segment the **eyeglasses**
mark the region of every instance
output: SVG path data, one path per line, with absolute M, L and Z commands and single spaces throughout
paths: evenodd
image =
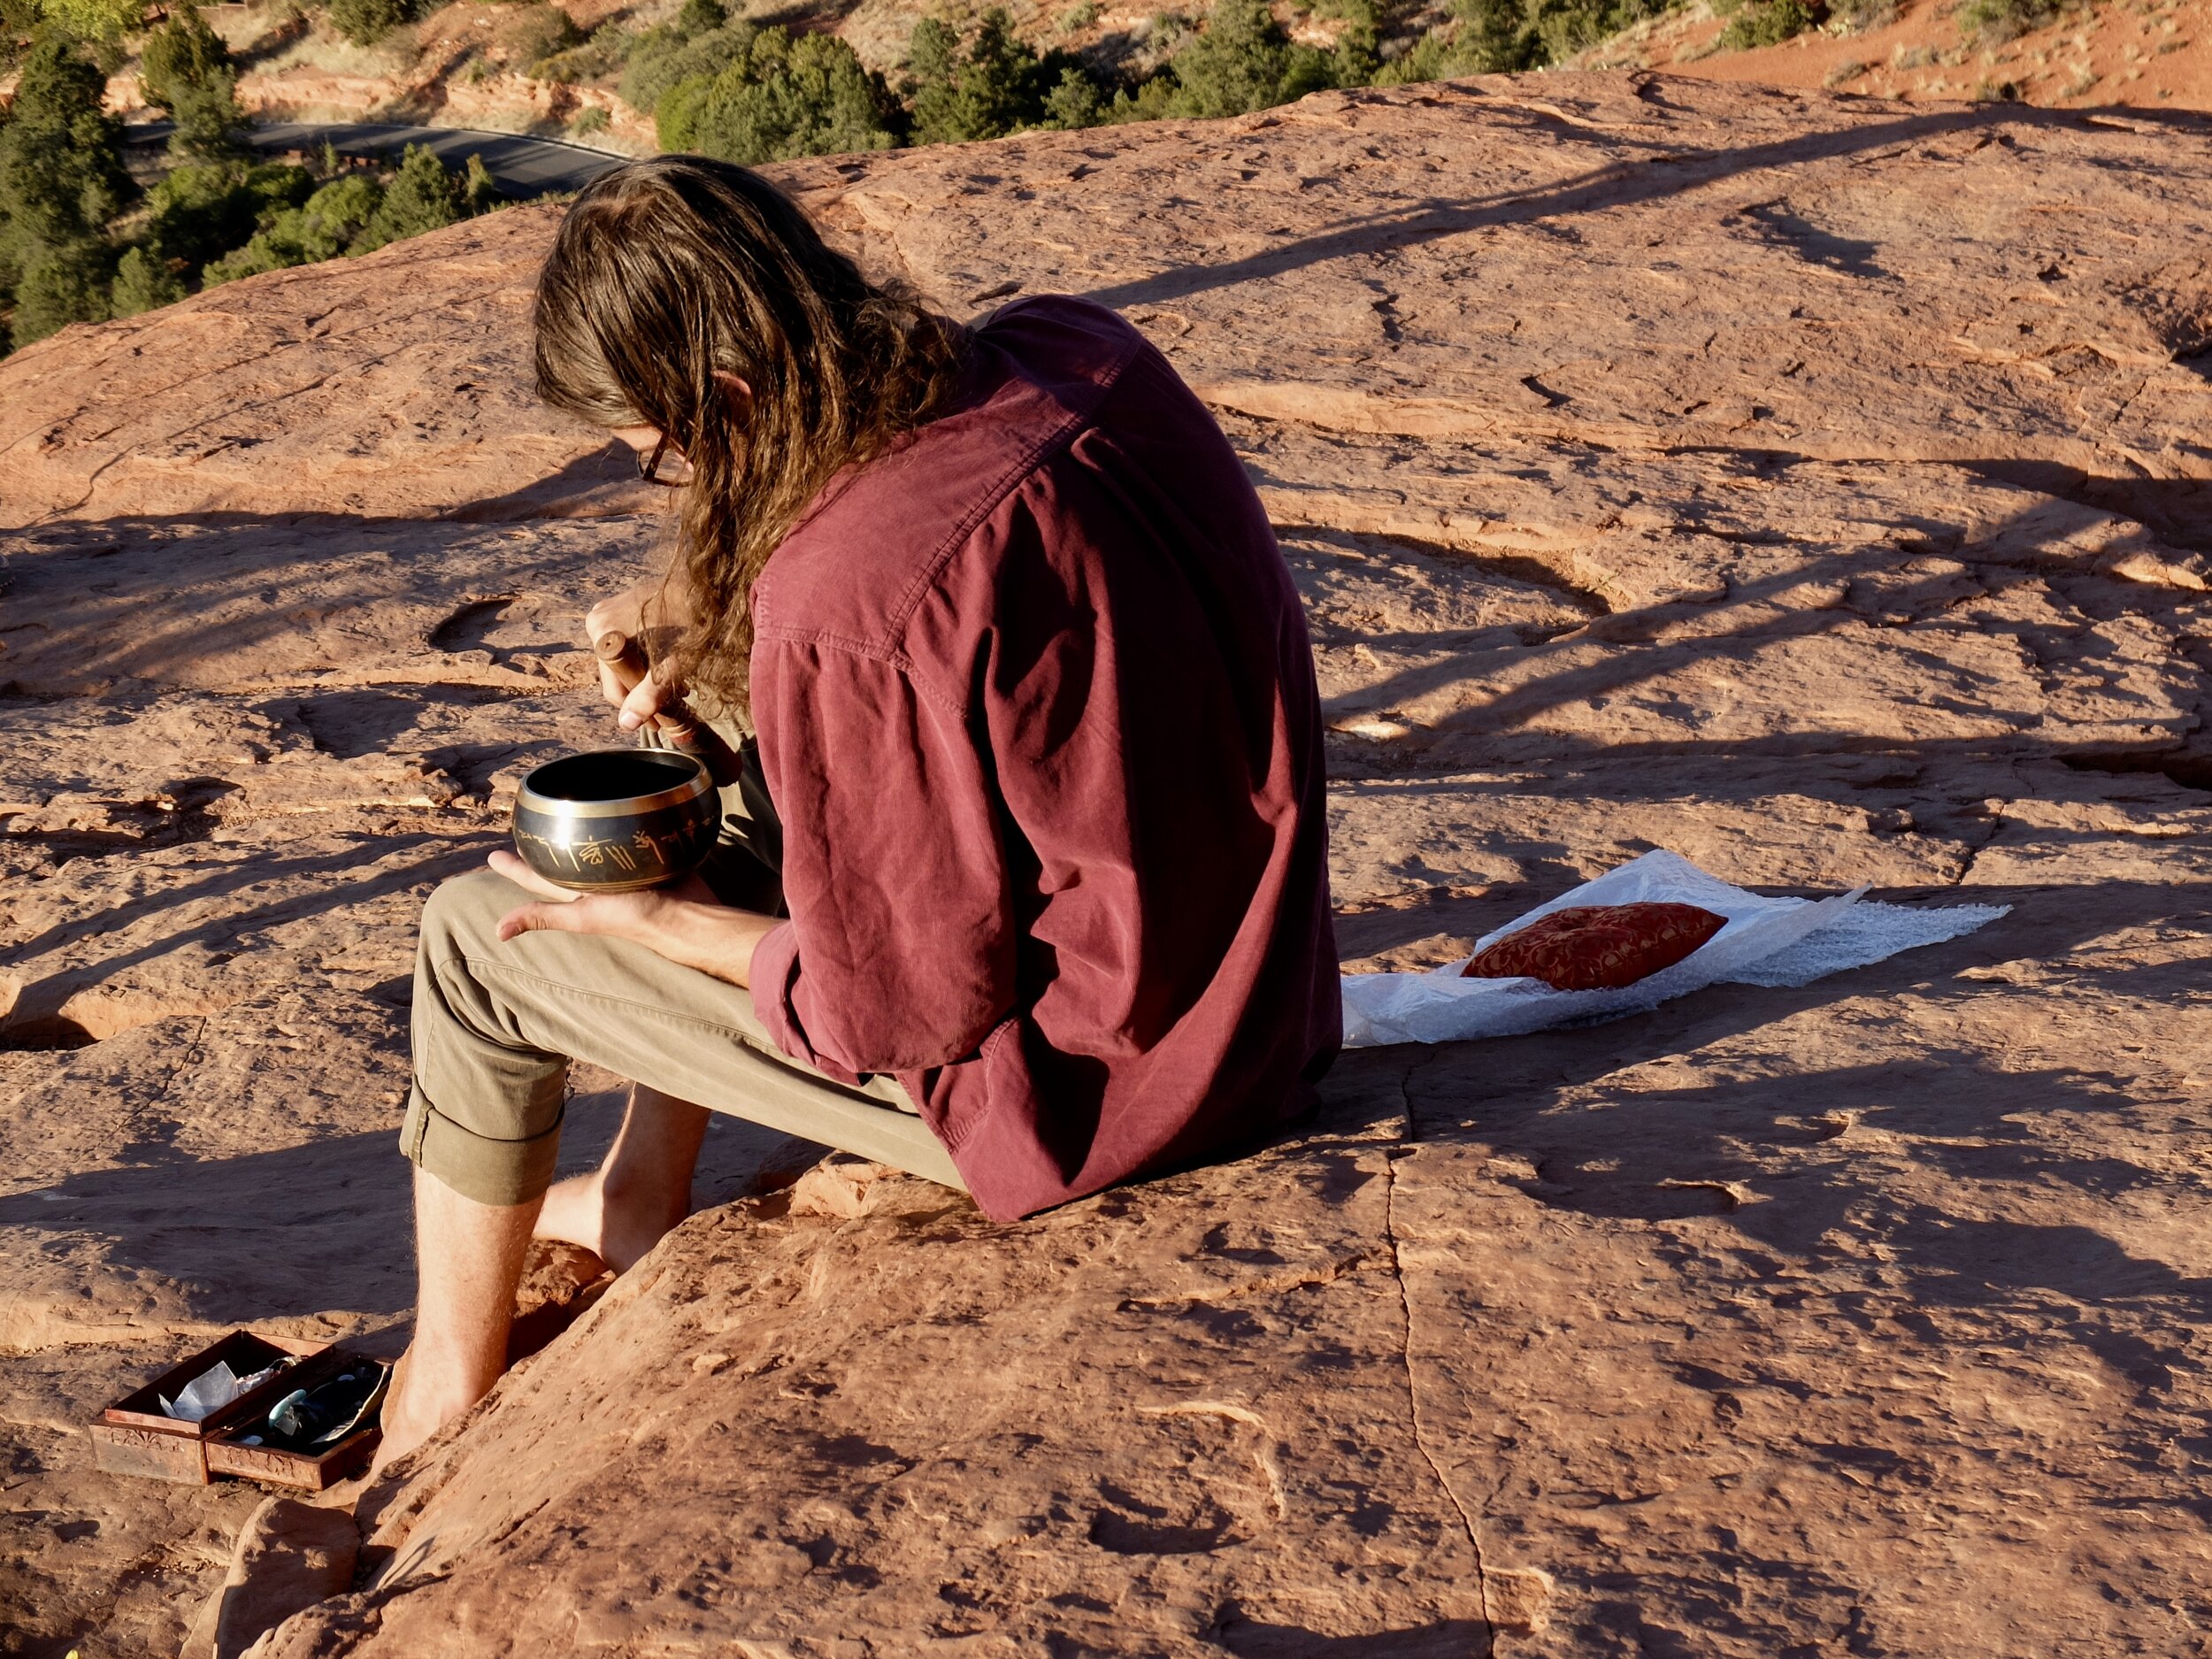
M 691 481 L 694 473 L 691 465 L 680 450 L 672 453 L 671 441 L 664 434 L 649 453 L 641 451 L 637 454 L 638 477 L 645 483 L 669 488 L 680 487 Z

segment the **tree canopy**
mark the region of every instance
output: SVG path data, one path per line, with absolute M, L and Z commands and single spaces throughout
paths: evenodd
M 246 121 L 235 98 L 236 70 L 227 45 L 207 25 L 196 6 L 188 0 L 173 11 L 166 23 L 149 34 L 141 50 L 141 93 L 150 105 L 165 111 L 176 125 L 170 146 L 180 156 L 205 159 L 234 154 L 235 133 Z
M 24 65 L 6 123 L 0 127 L 0 269 L 16 299 L 10 334 L 17 346 L 41 339 L 72 322 L 105 318 L 112 260 L 104 235 L 105 225 L 136 192 L 122 165 L 120 123 L 103 109 L 105 78 L 69 36 L 50 29 L 38 36 Z
M 693 150 L 748 165 L 799 157 L 892 148 L 899 140 L 900 111 L 881 75 L 865 69 L 849 45 L 833 35 L 810 34 L 795 38 L 781 27 L 754 30 L 745 50 L 711 75 L 696 75 L 677 81 L 660 98 L 657 125 L 664 149 Z M 750 26 L 731 25 L 710 39 L 723 40 Z

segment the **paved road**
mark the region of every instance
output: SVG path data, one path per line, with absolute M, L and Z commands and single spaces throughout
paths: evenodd
M 317 151 L 326 141 L 346 156 L 396 159 L 406 144 L 426 144 L 442 163 L 458 171 L 472 153 L 480 156 L 503 195 L 518 199 L 576 189 L 626 158 L 563 141 L 483 131 L 392 124 L 285 122 L 257 125 L 248 129 L 245 142 L 262 151 Z M 172 124 L 160 121 L 132 125 L 127 141 L 136 144 L 165 142 Z

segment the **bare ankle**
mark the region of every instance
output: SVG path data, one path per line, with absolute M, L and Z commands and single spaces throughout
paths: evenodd
M 373 1472 L 407 1455 L 469 1410 L 488 1393 L 496 1377 L 479 1386 L 476 1379 L 463 1368 L 440 1362 L 440 1356 L 425 1351 L 419 1345 L 411 1346 L 396 1366 L 382 1411 L 383 1438 L 373 1463 Z
M 690 1194 L 688 1179 L 679 1188 L 649 1179 L 639 1179 L 619 1170 L 602 1171 L 599 1189 L 607 1215 L 632 1226 L 665 1220 L 664 1231 L 675 1225 L 690 1213 Z

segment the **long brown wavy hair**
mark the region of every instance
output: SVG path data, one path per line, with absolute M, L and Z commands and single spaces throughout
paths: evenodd
M 872 458 L 942 408 L 956 383 L 966 335 L 900 288 L 868 282 L 850 259 L 827 248 L 803 212 L 772 185 L 742 166 L 676 154 L 631 163 L 600 176 L 576 196 L 539 279 L 534 308 L 534 362 L 538 394 L 550 404 L 603 426 L 651 426 L 684 453 L 694 471 L 680 508 L 676 558 L 695 621 L 672 655 L 675 672 L 748 724 L 752 589 L 770 557 L 810 503 L 841 469 Z M 741 377 L 754 395 L 741 418 L 715 372 Z

